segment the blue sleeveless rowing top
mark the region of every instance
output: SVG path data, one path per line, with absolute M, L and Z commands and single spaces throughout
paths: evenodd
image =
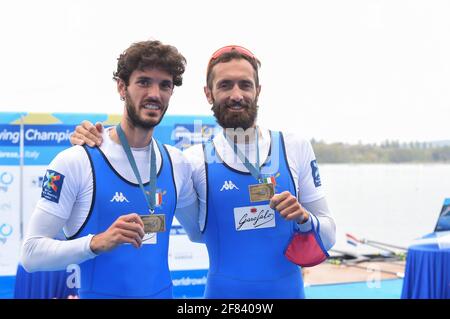
M 155 213 L 165 213 L 166 231 L 157 233 L 157 244 L 144 244 L 138 249 L 129 244 L 123 244 L 108 252 L 102 254 L 81 264 L 81 287 L 79 291 L 80 298 L 172 298 L 172 283 L 168 266 L 168 248 L 170 229 L 175 211 L 177 198 L 172 165 L 167 149 L 157 142 L 162 158 L 162 164 L 157 176 L 157 189 L 163 193 L 161 206 L 155 208 Z M 89 234 L 96 234 L 106 231 L 116 219 L 122 215 L 136 213 L 141 215 L 150 213 L 148 207 L 138 184 L 131 183 L 123 178 L 116 172 L 100 149 L 84 146 L 92 166 L 94 188 L 93 199 L 88 217 L 78 232 L 71 239 L 85 236 Z
M 204 235 L 209 255 L 210 267 L 208 274 L 205 294 L 205 298 L 304 298 L 303 283 L 300 268 L 285 257 L 284 252 L 296 229 L 293 221 L 286 221 L 279 214 L 268 207 L 270 201 L 251 202 L 249 196 L 249 185 L 259 184 L 250 173 L 246 173 L 235 170 L 221 160 L 211 140 L 204 144 L 205 162 L 207 181 L 207 211 Z M 262 165 L 261 172 L 265 177 L 276 176 L 275 194 L 287 191 L 296 196 L 296 188 L 287 161 L 283 137 L 280 132 L 271 132 L 271 146 L 267 161 Z

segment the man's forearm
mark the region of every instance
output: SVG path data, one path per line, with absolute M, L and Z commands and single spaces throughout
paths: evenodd
M 314 216 L 309 216 L 309 219 L 315 218 L 314 223 L 316 230 L 319 222 L 320 224 L 320 232 L 319 234 L 322 240 L 325 249 L 330 250 L 334 246 L 336 239 L 336 228 L 334 220 L 330 212 L 325 198 L 321 198 L 321 199 L 308 203 L 301 204 Z M 308 220 L 308 224 L 312 221 Z
M 71 264 L 79 264 L 86 260 L 97 256 L 91 251 L 89 246 L 92 236 L 92 234 L 78 239 L 67 241 L 54 239 L 61 230 L 66 221 L 42 210 L 36 209 L 31 217 L 28 228 L 28 233 L 26 237 L 22 248 L 21 259 L 22 264 L 28 272 L 58 270 L 64 269 Z

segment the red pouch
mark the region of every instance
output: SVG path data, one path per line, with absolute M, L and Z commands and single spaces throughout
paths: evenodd
M 311 267 L 319 264 L 326 260 L 330 256 L 324 247 L 319 235 L 315 230 L 313 221 L 312 223 L 312 230 L 308 232 L 304 233 L 300 232 L 296 232 L 290 241 L 284 253 L 287 259 L 296 264 L 303 267 Z M 320 229 L 318 226 L 318 231 Z

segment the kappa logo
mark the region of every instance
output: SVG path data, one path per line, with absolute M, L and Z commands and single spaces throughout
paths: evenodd
M 226 190 L 228 190 L 226 191 L 235 189 L 239 190 L 239 189 L 230 179 L 229 181 L 225 181 L 223 186 L 222 187 L 220 191 Z
M 111 200 L 109 201 L 112 202 L 121 202 L 119 203 L 125 202 L 129 202 L 125 196 L 124 196 L 122 192 L 115 192 L 115 194 Z

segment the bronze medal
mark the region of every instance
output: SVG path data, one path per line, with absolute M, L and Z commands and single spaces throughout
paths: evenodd
M 274 186 L 275 185 L 266 183 L 264 184 L 259 184 L 249 185 L 249 187 L 250 201 L 253 202 L 268 201 L 273 197 L 274 193 Z
M 144 232 L 147 233 L 163 232 L 166 230 L 165 223 L 165 215 L 163 214 L 152 214 L 150 215 L 142 215 L 140 216 L 144 224 Z

